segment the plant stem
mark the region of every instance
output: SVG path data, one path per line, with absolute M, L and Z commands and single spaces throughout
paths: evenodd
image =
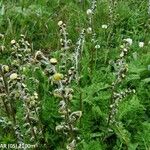
M 10 104 L 10 112 L 12 116 L 14 127 L 16 125 L 16 121 L 15 114 L 13 107 L 13 106 L 10 99 L 9 92 L 8 83 L 6 78 L 3 72 L 1 70 L 1 73 L 4 83 L 5 90 L 9 104 Z

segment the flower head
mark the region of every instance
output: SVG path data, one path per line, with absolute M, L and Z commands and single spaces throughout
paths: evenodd
M 90 34 L 92 33 L 92 28 L 90 27 L 87 28 L 87 33 Z
M 51 57 L 50 62 L 52 65 L 56 65 L 57 63 L 57 59 L 56 58 L 52 58 Z
M 13 80 L 17 79 L 18 76 L 17 73 L 12 73 L 10 76 L 10 80 Z
M 11 40 L 11 45 L 13 45 L 17 42 L 15 40 Z
M 144 47 L 144 42 L 139 42 L 139 46 L 140 48 Z
M 91 9 L 88 9 L 86 13 L 88 14 L 86 15 L 92 15 L 92 13 L 93 13 Z
M 8 72 L 9 70 L 9 66 L 5 65 L 3 65 L 2 68 L 3 72 Z
M 133 42 L 131 38 L 124 39 L 125 43 L 126 42 L 131 46 Z
M 59 73 L 55 73 L 53 76 L 53 80 L 55 81 L 59 81 L 63 79 L 63 74 Z
M 103 29 L 107 29 L 109 27 L 105 24 L 103 24 L 102 27 Z
M 59 21 L 58 24 L 58 26 L 62 26 L 63 25 L 63 21 Z

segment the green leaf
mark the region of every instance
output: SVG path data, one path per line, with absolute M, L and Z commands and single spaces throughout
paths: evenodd
M 144 78 L 146 79 L 142 80 L 144 83 L 150 83 L 150 78 Z
M 121 141 L 123 143 L 127 145 L 127 147 L 130 143 L 130 136 L 131 136 L 129 132 L 125 129 L 122 123 L 119 123 L 115 125 L 114 128 L 113 128 L 116 134 Z

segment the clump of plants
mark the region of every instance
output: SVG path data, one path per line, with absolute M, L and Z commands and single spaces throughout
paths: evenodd
M 137 28 L 126 29 L 126 22 L 131 22 L 132 15 L 120 18 L 121 15 L 125 15 L 123 10 L 133 6 L 122 2 L 109 0 L 101 2 L 92 0 L 90 4 L 85 2 L 81 1 L 76 4 L 80 9 L 80 17 L 84 16 L 83 21 L 80 25 L 78 23 L 70 28 L 70 23 L 74 18 L 68 19 L 69 15 L 59 17 L 54 19 L 57 35 L 56 41 L 53 46 L 48 49 L 35 49 L 34 44 L 36 41 L 28 39 L 28 35 L 22 34 L 13 39 L 7 39 L 7 33 L 0 34 L 0 53 L 3 57 L 0 61 L 0 133 L 0 145 L 4 143 L 9 144 L 24 145 L 28 144 L 33 145 L 32 149 L 69 150 L 90 150 L 111 149 L 115 150 L 120 149 L 150 149 L 150 140 L 149 107 L 149 63 L 148 54 L 149 42 L 143 39 L 139 39 L 131 34 L 131 32 L 140 32 L 141 24 Z M 25 8 L 21 7 L 20 12 L 32 12 L 32 8 Z M 67 11 L 65 5 L 63 8 L 67 12 L 72 10 L 72 3 L 68 2 L 70 6 Z M 99 23 L 99 12 L 106 16 Z M 56 8 L 65 4 L 58 2 Z M 45 30 L 48 28 L 45 21 Z M 75 29 L 77 33 L 71 33 Z M 5 8 L 3 3 L 2 10 Z M 35 22 L 35 27 L 38 23 L 39 22 Z M 40 10 L 37 15 L 40 15 Z M 147 37 L 142 34 L 143 37 Z

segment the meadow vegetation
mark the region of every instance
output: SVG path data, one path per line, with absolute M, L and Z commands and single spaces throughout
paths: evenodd
M 32 2 L 28 0 L 1 0 L 0 3 L 0 146 L 3 144 L 30 144 L 35 146 L 26 149 L 67 150 L 150 150 L 150 11 L 150 6 L 146 0 L 42 0 L 33 0 Z

